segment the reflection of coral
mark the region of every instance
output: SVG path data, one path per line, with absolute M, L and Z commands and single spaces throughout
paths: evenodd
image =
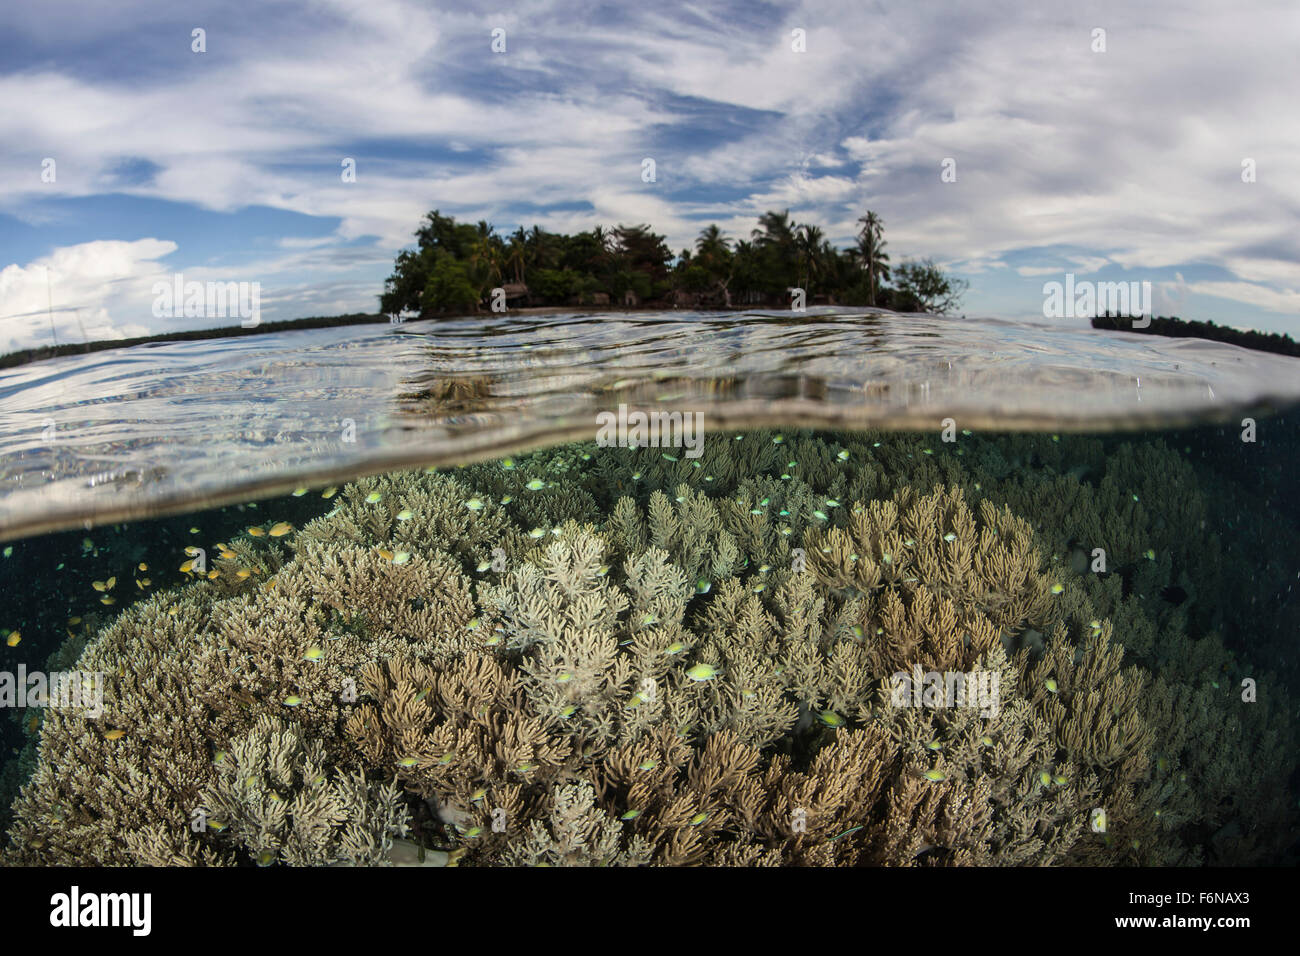
M 1193 531 L 1202 500 L 1157 507 L 1135 473 L 1165 461 L 1167 449 L 1105 457 L 1089 443 L 1086 470 L 1072 475 L 1059 443 L 1026 437 L 963 459 L 901 436 L 751 435 L 710 437 L 698 462 L 652 449 L 606 452 L 577 445 L 444 473 L 402 473 L 363 479 L 341 491 L 334 512 L 276 543 L 240 538 L 221 561 L 254 569 L 155 596 L 129 608 L 87 649 L 78 666 L 110 675 L 104 724 L 52 711 L 41 730 L 41 764 L 18 802 L 6 862 L 225 863 L 245 858 L 313 862 L 376 860 L 405 819 L 396 788 L 437 813 L 420 838 L 471 863 L 666 864 L 1001 864 L 1171 862 L 1265 858 L 1287 834 L 1281 782 L 1292 768 L 1292 718 L 1276 703 L 1242 706 L 1205 685 L 1240 671 L 1213 635 L 1191 639 L 1184 616 L 1155 610 L 1146 589 L 1162 586 L 1193 546 L 1109 577 L 1068 571 L 1059 561 L 1068 542 L 1102 537 L 1119 560 Z M 892 676 L 914 670 L 997 676 L 997 707 L 898 705 Z M 977 458 L 1021 464 L 1008 480 L 964 463 Z M 195 834 L 188 826 L 200 806 L 228 829 Z M 1091 832 L 1093 808 L 1105 810 L 1107 832 Z M 1026 460 L 1045 472 L 1025 479 Z M 1137 523 L 1123 531 L 1114 510 Z

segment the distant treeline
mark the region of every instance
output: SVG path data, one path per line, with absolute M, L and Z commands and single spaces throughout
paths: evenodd
M 415 234 L 416 248 L 401 251 L 380 300 L 380 310 L 386 314 L 415 313 L 427 317 L 506 307 L 642 306 L 723 309 L 752 306 L 789 307 L 794 300 L 791 289 L 803 289 L 803 303 L 882 307 L 902 311 L 948 312 L 956 308 L 967 283 L 944 275 L 929 259 L 890 266 L 881 218 L 869 210 L 858 221 L 861 227 L 854 246 L 840 251 L 827 240 L 820 226 L 794 223 L 788 211 L 763 213 L 748 238 L 729 239 L 716 224 L 702 229 L 692 248 L 673 254 L 662 235 L 655 234 L 649 225 L 600 227 L 570 235 L 521 227 L 505 238 L 486 220 L 467 225 L 435 210 L 427 213 Z
M 1114 315 L 1108 312 L 1091 320 L 1094 328 L 1116 331 L 1126 331 L 1172 337 L 1193 337 L 1223 342 L 1251 349 L 1291 356 L 1300 357 L 1300 344 L 1287 335 L 1279 333 L 1267 333 L 1251 330 L 1244 331 L 1219 325 L 1211 321 L 1189 321 L 1174 317 L 1152 317 L 1148 328 L 1133 328 L 1134 317 Z
M 330 317 L 313 317 L 262 323 L 249 329 L 239 326 L 184 331 L 124 339 L 110 339 L 21 350 L 0 356 L 0 368 L 6 368 L 60 356 L 93 352 L 145 344 L 225 338 L 294 330 L 364 324 L 374 322 L 389 322 L 388 316 L 381 314 L 357 313 Z

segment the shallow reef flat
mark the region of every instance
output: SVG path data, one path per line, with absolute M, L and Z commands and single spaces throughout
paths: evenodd
M 1216 502 L 1185 457 L 1158 439 L 967 435 L 947 444 L 928 435 L 796 431 L 709 435 L 695 460 L 670 449 L 568 445 L 459 468 L 404 471 L 356 480 L 331 497 L 334 511 L 296 528 L 283 524 L 231 537 L 196 580 L 146 596 L 60 650 L 53 663 L 107 675 L 102 716 L 52 708 L 30 727 L 31 778 L 15 800 L 5 864 L 841 865 L 1240 864 L 1278 861 L 1297 832 L 1287 780 L 1295 770 L 1296 714 L 1276 676 L 1228 645 L 1232 611 L 1267 572 L 1228 559 L 1220 538 L 1204 530 Z M 898 694 L 897 674 L 982 675 L 983 701 Z M 1269 690 L 1244 703 L 1243 678 Z

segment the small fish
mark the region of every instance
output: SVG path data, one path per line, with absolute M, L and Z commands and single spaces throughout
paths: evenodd
M 1062 593 L 1065 589 L 1063 585 L 1059 583 L 1056 583 L 1051 586 L 1050 590 L 1053 595 L 1058 595 Z
M 210 580 L 214 580 L 219 577 L 220 572 L 216 569 L 212 569 L 207 574 L 207 578 Z
M 116 604 L 116 599 L 110 596 L 105 596 L 100 598 L 100 603 L 106 605 L 106 606 Z
M 1149 549 L 1144 552 L 1144 557 L 1151 561 L 1156 561 L 1156 554 L 1153 549 Z
M 937 740 L 930 740 L 925 745 L 926 748 L 932 751 L 938 751 L 942 749 L 942 744 Z
M 393 551 L 386 549 L 379 549 L 377 553 L 386 560 L 391 561 L 395 555 Z
M 197 534 L 202 533 L 198 527 L 191 527 L 188 532 L 192 534 Z
M 659 621 L 657 615 L 651 612 L 643 616 L 640 622 L 643 626 L 650 626 L 655 624 Z
M 760 508 L 755 508 L 750 510 L 750 514 L 757 516 L 763 514 L 763 510 Z
M 1039 780 L 1042 786 L 1047 787 L 1051 785 L 1052 781 L 1051 775 L 1046 771 L 1041 771 L 1039 775 Z
M 836 728 L 843 727 L 846 723 L 845 718 L 838 714 L 830 710 L 825 710 L 818 715 L 820 720 L 829 727 Z
M 464 507 L 475 512 L 483 510 L 486 504 L 480 499 L 476 497 L 474 497 L 464 502 Z
M 529 773 L 537 769 L 539 765 L 532 763 L 524 764 L 516 768 L 516 771 L 520 773 Z
M 281 521 L 273 525 L 268 532 L 271 537 L 281 537 L 293 531 L 293 526 L 289 522 Z
M 68 624 L 74 626 L 78 625 L 82 622 L 82 618 L 79 616 L 75 616 L 68 619 Z
M 864 638 L 865 634 L 863 628 L 859 625 L 854 625 L 851 630 L 855 638 L 860 640 Z
M 3 551 L 3 557 L 7 559 L 12 556 L 13 550 L 13 546 L 6 546 Z
M 980 738 L 981 745 L 988 747 L 993 747 L 994 743 L 993 739 L 989 735 L 985 735 Z
M 835 499 L 827 499 L 825 503 L 826 507 L 830 508 L 834 508 L 841 507 L 841 503 Z
M 708 819 L 709 815 L 707 812 L 700 812 L 691 818 L 689 822 L 689 826 L 699 826 Z
M 640 814 L 639 810 L 632 809 L 627 811 L 621 815 L 620 820 L 631 820 L 636 818 Z
M 844 461 L 848 461 L 850 457 L 850 453 L 846 450 L 842 450 L 836 454 L 837 460 Z
M 525 488 L 530 491 L 537 491 L 545 488 L 546 484 L 543 480 L 535 478 L 526 483 Z
M 608 575 L 610 569 L 610 565 L 606 564 L 597 569 L 596 575 L 603 577 Z
M 219 557 L 225 560 L 234 560 L 237 556 L 234 552 L 228 549 L 224 549 L 219 552 Z
M 664 651 L 665 655 L 675 655 L 682 652 L 684 649 L 684 644 L 681 642 L 673 642 Z
M 292 497 L 301 497 L 307 494 L 309 489 L 305 487 L 300 487 L 295 489 L 292 493 Z
M 485 788 L 479 788 L 471 794 L 471 801 L 476 803 L 482 801 L 485 797 L 487 792 Z
M 1046 678 L 1044 686 L 1048 692 L 1054 694 L 1058 693 L 1059 687 L 1056 680 L 1052 678 Z
M 693 681 L 698 682 L 703 682 L 713 679 L 718 673 L 717 669 L 706 663 L 700 663 L 690 668 L 686 671 L 686 675 Z
M 258 526 L 251 526 L 246 529 L 248 534 L 253 537 L 260 537 L 265 535 L 264 529 Z
M 511 458 L 507 457 L 501 461 L 501 467 L 505 470 L 513 470 L 515 467 L 515 461 Z
M 540 539 L 546 535 L 546 531 L 539 527 L 535 527 L 528 532 L 529 536 L 534 539 Z
M 820 510 L 818 510 L 813 512 L 813 516 L 819 520 L 823 521 L 827 521 L 828 517 L 826 513 Z
M 881 558 L 882 563 L 887 564 L 892 564 L 892 556 L 888 553 L 884 553 Z
M 1102 625 L 1100 620 L 1093 620 L 1088 623 L 1091 630 L 1098 631 L 1102 629 Z
M 492 567 L 492 562 L 488 560 L 484 560 L 479 562 L 475 570 L 480 573 L 488 570 Z
M 704 579 L 699 579 L 696 583 L 696 594 L 701 595 L 709 593 L 711 589 L 711 582 Z
M 104 733 L 104 739 L 111 741 L 115 741 L 121 739 L 126 736 L 127 731 L 122 729 L 112 729 Z
M 780 444 L 784 442 L 784 435 L 778 434 L 772 438 L 772 444 Z
M 632 478 L 633 481 L 638 481 L 642 479 L 642 473 L 638 471 L 633 473 Z
M 338 489 L 335 485 L 327 488 L 322 492 L 321 497 L 326 500 L 328 500 L 337 495 Z
M 760 593 L 765 590 L 766 586 L 766 582 L 761 582 L 752 588 L 753 593 Z
M 236 572 L 236 576 L 240 579 L 245 579 L 250 576 L 252 570 L 245 568 L 241 568 Z
M 564 719 L 567 719 L 573 715 L 576 711 L 576 705 L 571 704 L 566 706 L 559 712 L 559 716 Z
M 399 760 L 399 766 L 406 768 L 415 767 L 418 763 L 418 759 L 414 757 L 409 756 Z
M 466 624 L 466 628 L 469 630 L 476 630 L 481 624 L 479 617 L 473 617 Z
M 957 539 L 957 534 L 950 532 L 943 536 L 943 541 L 951 543 Z
M 1064 786 L 1067 782 L 1067 778 L 1062 775 L 1055 775 L 1051 778 L 1054 785 L 1060 786 Z
M 664 453 L 662 455 L 663 459 L 673 462 L 677 462 L 679 461 L 678 457 Z
M 402 565 L 408 562 L 412 555 L 406 551 L 398 551 L 393 554 L 392 563 L 396 565 Z
M 102 581 L 97 580 L 92 582 L 92 586 L 94 590 L 102 592 L 106 590 L 106 584 Z
M 940 771 L 936 769 L 929 769 L 924 774 L 924 778 L 933 782 L 943 782 L 947 777 Z
M 513 499 L 512 495 L 505 495 L 501 500 L 500 504 L 505 505 L 512 503 Z
M 303 660 L 318 663 L 323 660 L 324 653 L 322 648 L 316 645 L 312 645 L 304 652 Z
M 6 643 L 8 647 L 15 647 L 21 642 L 21 633 L 16 630 L 9 633 L 8 637 L 6 639 Z
M 759 501 L 759 506 L 766 508 L 770 503 L 770 497 L 765 497 Z
M 299 706 L 302 702 L 302 698 L 297 695 L 289 695 L 283 700 L 284 706 L 294 707 Z
M 373 504 L 382 500 L 383 496 L 381 492 L 377 491 L 373 491 L 366 496 L 365 502 Z

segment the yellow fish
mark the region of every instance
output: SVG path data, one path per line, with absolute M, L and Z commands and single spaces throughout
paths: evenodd
M 106 584 L 102 581 L 97 580 L 92 582 L 92 587 L 97 591 L 101 592 L 106 590 Z
M 268 534 L 273 537 L 280 537 L 285 535 L 293 530 L 293 526 L 287 522 L 281 521 L 272 526 Z
M 120 729 L 115 729 L 105 732 L 104 737 L 106 740 L 113 741 L 119 740 L 126 736 L 127 731 Z
M 12 631 L 8 636 L 6 640 L 7 647 L 15 647 L 21 642 L 21 633 L 18 631 Z
M 111 605 L 116 603 L 115 598 L 109 596 L 105 596 L 100 599 L 102 604 L 107 605 Z
M 219 576 L 219 572 L 216 568 L 207 572 L 207 578 L 210 580 L 214 580 Z
M 82 622 L 82 618 L 79 616 L 75 616 L 68 619 L 68 624 L 74 626 L 79 624 Z
M 255 526 L 251 526 L 247 528 L 247 532 L 250 536 L 257 537 L 263 536 L 265 532 L 261 527 Z
M 236 572 L 236 576 L 241 579 L 247 578 L 251 573 L 250 569 L 242 568 Z
M 140 572 L 147 572 L 148 568 L 147 564 L 143 562 L 137 565 Z
M 222 549 L 219 553 L 219 557 L 226 560 L 231 560 L 236 558 L 236 554 L 232 551 L 228 549 Z
M 194 564 L 193 560 L 191 558 L 179 566 L 179 570 L 184 573 L 188 574 L 192 572 Z
M 331 486 L 323 491 L 321 497 L 327 500 L 332 498 L 338 491 L 337 487 Z

